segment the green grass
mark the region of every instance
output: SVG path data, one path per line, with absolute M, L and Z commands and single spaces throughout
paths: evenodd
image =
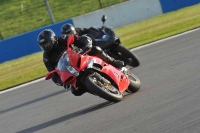
M 25 82 L 33 80 L 44 76 L 44 75 L 47 71 L 43 64 L 42 59 L 42 52 L 38 52 L 40 53 L 37 53 L 24 57 L 11 61 L 0 64 L 0 90 L 1 90 L 14 86 L 21 84 Z
M 197 5 L 189 7 L 176 11 L 162 15 L 137 23 L 129 25 L 119 28 L 115 30 L 121 38 L 123 43 L 125 44 L 127 48 L 131 48 L 136 46 L 145 44 L 156 40 L 165 38 L 169 36 L 173 35 L 192 29 L 196 28 L 200 26 L 200 13 L 199 15 L 200 4 Z
M 44 0 L 0 0 L 0 20 L 1 24 L 0 28 L 0 32 L 4 39 L 20 34 L 26 32 L 51 24 L 51 20 L 49 16 L 45 5 Z M 58 22 L 74 17 L 80 15 L 100 9 L 99 0 L 48 0 L 54 17 L 55 21 Z M 128 0 L 101 0 L 102 6 L 105 7 L 122 2 L 126 1 Z M 23 5 L 23 11 L 21 8 L 22 3 Z
M 122 42 L 124 46 L 128 48 L 132 48 L 141 45 L 174 35 L 182 32 L 190 30 L 196 28 L 200 26 L 200 15 L 198 10 L 200 9 L 200 4 L 194 6 L 186 8 L 176 11 L 159 16 L 143 21 L 122 27 L 115 29 L 116 34 L 121 37 Z M 14 86 L 42 77 L 47 73 L 47 71 L 44 66 L 42 60 L 42 52 L 40 52 L 35 54 L 11 61 L 0 64 L 0 90 L 3 90 L 8 88 Z

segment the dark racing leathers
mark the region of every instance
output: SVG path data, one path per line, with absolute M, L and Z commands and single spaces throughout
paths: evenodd
M 76 32 L 77 35 L 80 36 L 85 35 L 89 36 L 92 40 L 95 39 L 99 39 L 97 38 L 101 39 L 103 35 L 96 27 L 92 27 L 88 28 L 75 28 Z
M 101 28 L 99 27 L 91 26 L 93 27 L 85 28 L 75 28 L 76 34 L 77 35 L 79 36 L 86 35 L 92 39 L 93 46 L 98 46 L 103 50 L 110 48 L 112 47 L 115 42 L 115 33 L 110 30 L 109 28 L 105 27 L 105 26 Z M 117 47 L 118 45 L 119 44 L 114 45 Z
M 49 72 L 55 69 L 56 66 L 61 56 L 66 49 L 66 45 L 67 39 L 70 37 L 67 35 L 63 35 L 59 37 L 56 37 L 57 41 L 56 43 L 50 52 L 44 52 L 43 56 L 43 60 L 46 67 Z M 123 64 L 122 62 L 122 65 L 120 64 L 121 62 L 116 61 L 112 58 L 108 56 L 108 55 L 104 53 L 102 49 L 98 47 L 92 47 L 92 42 L 90 38 L 86 36 L 77 36 L 73 35 L 74 37 L 74 42 L 73 44 L 78 47 L 84 50 L 86 50 L 90 49 L 90 50 L 89 54 L 92 55 L 98 56 L 98 57 L 109 63 L 113 63 L 114 67 L 115 66 L 119 65 L 120 68 Z M 60 86 L 63 86 L 63 84 L 60 78 L 57 73 L 55 73 L 53 79 L 52 77 L 53 82 Z M 71 90 L 74 95 L 79 96 L 86 92 L 85 91 L 85 90 L 80 88 L 79 90 L 74 89 L 76 88 L 71 87 Z

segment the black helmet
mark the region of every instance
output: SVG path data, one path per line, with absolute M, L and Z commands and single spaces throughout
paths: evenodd
M 74 34 L 75 36 L 76 32 L 76 31 L 73 25 L 68 23 L 66 24 L 64 24 L 61 29 L 61 33 L 64 34 L 68 34 L 69 35 Z
M 54 32 L 50 29 L 46 29 L 44 30 L 39 34 L 37 39 L 38 43 L 42 50 L 46 52 L 50 52 L 54 45 L 56 41 L 56 37 L 55 39 L 56 36 Z

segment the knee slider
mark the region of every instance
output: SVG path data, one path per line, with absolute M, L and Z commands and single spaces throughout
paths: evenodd
M 80 96 L 80 95 L 77 90 L 76 90 L 72 88 L 71 89 L 71 93 L 75 95 L 76 96 Z
M 76 90 L 72 85 L 71 89 L 71 93 L 75 95 L 76 96 L 80 96 L 84 93 L 80 92 L 82 91 Z

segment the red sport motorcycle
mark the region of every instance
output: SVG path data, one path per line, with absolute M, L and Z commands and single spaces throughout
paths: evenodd
M 52 78 L 54 73 L 58 73 L 63 83 L 63 84 L 70 85 L 76 89 L 82 88 L 86 89 L 89 93 L 93 94 L 112 102 L 118 102 L 122 100 L 124 91 L 125 92 L 132 93 L 137 92 L 140 88 L 140 80 L 134 75 L 125 67 L 121 68 L 120 70 L 105 62 L 101 59 L 95 56 L 93 56 L 87 55 L 87 52 L 83 54 L 79 54 L 77 50 L 77 48 L 74 48 L 73 41 L 73 36 L 70 36 L 67 42 L 67 49 L 62 55 L 58 62 L 56 69 L 52 71 L 47 74 L 45 79 L 47 80 Z

